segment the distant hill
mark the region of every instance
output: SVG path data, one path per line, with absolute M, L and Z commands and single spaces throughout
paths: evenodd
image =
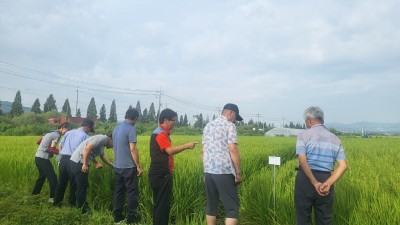
M 12 102 L 5 101 L 1 101 L 1 105 L 0 109 L 4 112 L 2 113 L 9 113 L 11 111 L 12 103 Z M 32 107 L 25 107 L 23 106 L 24 113 L 25 112 L 30 112 L 31 108 Z
M 324 125 L 329 128 L 334 128 L 339 131 L 346 133 L 360 133 L 362 132 L 367 133 L 371 133 L 392 134 L 400 134 L 400 123 L 385 123 L 365 122 L 359 122 L 355 123 L 348 124 L 336 123 L 328 123 Z

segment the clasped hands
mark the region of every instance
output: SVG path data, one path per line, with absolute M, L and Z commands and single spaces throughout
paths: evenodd
M 331 185 L 330 184 L 326 182 L 322 183 L 321 182 L 317 182 L 314 186 L 317 192 L 320 196 L 326 196 L 330 194 L 330 189 Z

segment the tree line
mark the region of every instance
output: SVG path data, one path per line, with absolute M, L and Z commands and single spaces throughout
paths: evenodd
M 97 119 L 102 122 L 109 122 L 113 123 L 117 122 L 117 116 L 115 98 L 111 104 L 110 111 L 107 118 L 107 112 L 105 104 L 102 104 L 98 114 L 97 108 L 94 97 L 92 97 L 88 105 L 87 109 L 87 113 L 85 118 L 93 119 Z M 41 108 L 41 104 L 39 98 L 36 98 L 32 106 L 30 111 L 36 114 L 40 114 L 52 111 L 58 112 L 58 109 L 56 105 L 56 101 L 53 95 L 54 94 L 50 94 L 43 105 L 43 109 Z M 139 113 L 139 122 L 146 123 L 156 123 L 159 113 L 159 109 L 157 113 L 153 102 L 148 109 L 146 107 L 142 112 L 140 101 L 138 100 L 135 108 Z M 22 104 L 21 92 L 17 91 L 16 95 L 12 104 L 10 112 L 7 114 L 11 117 L 16 117 L 22 115 L 24 112 Z M 70 118 L 72 117 L 72 113 L 70 103 L 68 97 L 64 102 L 63 106 L 61 109 L 61 114 L 63 114 Z M 177 125 L 180 126 L 190 126 L 186 113 L 184 116 L 182 115 L 178 118 Z M 75 117 L 82 117 L 81 110 L 82 109 L 78 108 L 75 113 Z M 4 114 L 0 109 L 0 115 Z M 131 104 L 128 108 L 133 108 Z
M 86 118 L 95 119 L 104 123 L 116 123 L 117 119 L 116 104 L 115 99 L 112 101 L 109 113 L 107 114 L 106 106 L 103 103 L 98 114 L 95 98 L 92 97 L 87 107 L 87 111 Z M 275 127 L 275 124 L 268 124 L 264 122 L 256 122 L 250 119 L 248 123 L 241 122 L 237 122 L 238 132 L 247 135 L 262 135 L 267 131 Z M 192 126 L 190 123 L 186 114 L 178 116 L 176 127 L 192 127 L 199 130 L 195 132 L 186 130 L 184 131 L 191 134 L 198 133 L 210 121 L 216 118 L 216 114 L 210 119 L 208 115 L 204 118 L 202 113 L 193 116 L 197 119 Z M 36 99 L 31 107 L 30 112 L 38 115 L 47 113 L 49 115 L 57 115 L 59 114 L 54 95 L 50 93 L 43 106 L 42 110 L 39 98 Z M 138 99 L 135 109 L 139 112 L 139 122 L 143 124 L 150 124 L 150 126 L 157 124 L 157 120 L 159 113 L 159 108 L 156 112 L 156 110 L 153 102 L 148 109 L 141 110 L 141 105 Z M 18 117 L 24 114 L 22 103 L 21 92 L 18 90 L 12 103 L 11 109 L 7 116 L 11 118 Z M 70 118 L 72 117 L 72 113 L 68 97 L 64 102 L 64 103 L 60 113 Z M 285 124 L 284 127 L 291 128 L 304 129 L 306 125 L 297 123 L 290 122 L 289 124 Z M 75 117 L 81 117 L 81 110 L 79 107 L 75 113 Z M 5 113 L 0 110 L 0 115 L 5 115 Z M 131 104 L 128 108 L 134 108 Z

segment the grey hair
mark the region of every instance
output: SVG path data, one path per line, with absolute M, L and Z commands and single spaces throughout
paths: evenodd
M 323 125 L 324 121 L 324 114 L 321 108 L 314 106 L 312 106 L 308 108 L 304 111 L 304 120 L 306 120 L 308 118 L 316 119 L 322 123 Z

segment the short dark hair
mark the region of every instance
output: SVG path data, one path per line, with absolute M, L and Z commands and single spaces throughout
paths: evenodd
M 94 122 L 90 119 L 87 118 L 83 120 L 81 124 L 81 127 L 85 127 L 85 126 L 90 128 L 90 132 L 94 132 L 93 133 L 95 132 L 94 127 Z
M 81 124 L 81 126 L 83 126 L 94 127 L 94 123 L 91 119 L 87 119 L 87 118 L 83 120 Z
M 125 119 L 136 120 L 137 120 L 139 116 L 139 112 L 134 108 L 129 109 L 127 110 L 125 115 Z
M 71 130 L 72 129 L 72 125 L 68 122 L 67 122 L 60 124 L 58 127 L 58 129 L 67 128 L 65 129 Z
M 177 113 L 174 111 L 168 108 L 167 108 L 163 110 L 162 110 L 159 116 L 159 123 L 161 124 L 163 123 L 165 119 L 172 120 L 172 119 L 177 117 Z

